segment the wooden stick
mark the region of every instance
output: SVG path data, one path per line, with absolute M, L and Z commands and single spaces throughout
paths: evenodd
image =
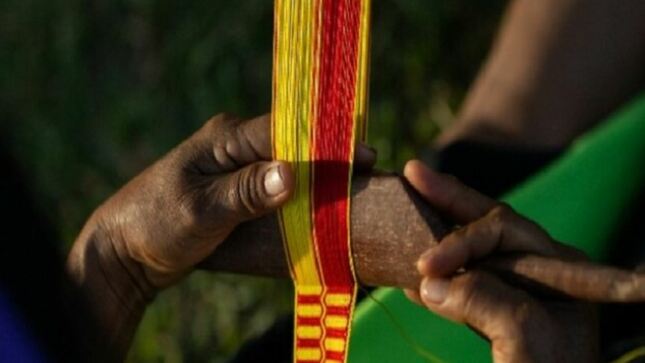
M 418 288 L 421 278 L 416 269 L 416 261 L 423 252 L 435 245 L 447 232 L 446 226 L 435 212 L 397 175 L 358 176 L 354 178 L 352 192 L 351 230 L 354 266 L 359 280 L 363 285 Z M 486 262 L 484 268 L 498 271 L 519 281 L 527 281 L 568 296 L 595 301 L 645 301 L 645 274 L 620 270 L 586 263 L 568 262 L 531 255 L 520 255 L 506 258 L 496 258 Z M 278 222 L 275 214 L 240 225 L 229 237 L 200 267 L 208 270 L 284 278 L 289 277 Z

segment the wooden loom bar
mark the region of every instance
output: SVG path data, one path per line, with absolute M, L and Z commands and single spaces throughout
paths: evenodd
M 397 175 L 356 176 L 353 181 L 351 226 L 353 258 L 358 279 L 362 284 L 372 286 L 389 286 L 407 288 L 417 288 L 421 278 L 416 271 L 416 262 L 421 253 L 433 246 L 448 230 L 435 212 Z M 645 274 L 631 272 L 584 263 L 574 264 L 532 255 L 521 255 L 488 260 L 485 268 L 500 271 L 512 279 L 546 287 L 549 291 L 595 301 L 645 301 Z M 277 219 L 274 214 L 239 226 L 223 244 L 200 267 L 207 270 L 283 278 L 289 277 Z
M 360 282 L 367 285 L 392 286 L 408 286 L 418 279 L 414 264 L 420 253 L 436 243 L 436 236 L 443 232 L 443 226 L 432 211 L 416 201 L 411 190 L 396 176 L 384 175 L 373 177 L 358 176 L 353 178 L 351 220 L 352 248 L 356 271 Z M 273 214 L 257 220 L 248 222 L 238 227 L 211 257 L 202 263 L 202 267 L 211 270 L 275 277 L 289 277 L 289 272 L 284 253 L 277 217 Z

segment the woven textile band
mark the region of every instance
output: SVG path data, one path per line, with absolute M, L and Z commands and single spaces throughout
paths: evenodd
M 274 159 L 288 161 L 293 166 L 296 182 L 293 198 L 279 213 L 284 244 L 295 288 L 295 339 L 294 362 L 342 362 L 346 360 L 349 335 L 357 287 L 352 261 L 350 238 L 350 192 L 352 164 L 355 141 L 365 139 L 369 36 L 368 38 L 370 0 L 275 0 L 275 15 L 272 123 L 273 153 Z

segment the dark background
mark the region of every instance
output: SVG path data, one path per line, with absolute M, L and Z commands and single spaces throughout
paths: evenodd
M 32 191 L 42 214 L 56 229 L 60 250 L 64 255 L 91 211 L 133 176 L 200 126 L 209 116 L 226 110 L 246 118 L 269 111 L 271 93 L 272 1 L 266 0 L 211 1 L 123 0 L 4 0 L 0 2 L 0 139 L 24 172 L 23 184 Z M 379 150 L 379 168 L 398 169 L 406 159 L 426 151 L 435 135 L 451 122 L 488 49 L 506 1 L 428 0 L 373 0 L 373 16 L 369 142 Z M 225 361 L 243 341 L 264 331 L 279 315 L 291 309 L 290 282 L 202 273 L 196 273 L 183 283 L 162 293 L 147 312 L 128 360 L 135 362 Z

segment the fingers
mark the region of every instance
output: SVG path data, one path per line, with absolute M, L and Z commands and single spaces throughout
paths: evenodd
M 404 175 L 415 189 L 432 205 L 459 223 L 467 223 L 483 216 L 498 203 L 496 201 L 462 184 L 458 180 L 451 176 L 435 172 L 430 169 L 421 162 L 417 160 L 412 160 L 407 163 L 404 170 Z
M 271 118 L 269 113 L 246 121 L 241 122 L 237 128 L 237 140 L 241 146 L 246 146 L 245 151 L 248 151 L 243 160 L 247 162 L 247 163 L 257 161 L 258 159 L 267 160 L 272 160 L 272 154 Z M 233 151 L 232 146 L 230 151 Z
M 243 135 L 240 139 L 246 139 L 253 150 L 265 160 L 270 160 L 272 155 L 271 124 L 271 116 L 267 114 L 251 120 L 243 122 L 240 126 L 240 134 Z M 371 170 L 376 162 L 376 150 L 361 142 L 360 142 L 355 145 L 354 158 L 355 167 L 359 170 Z
M 237 171 L 216 177 L 210 187 L 209 199 L 212 207 L 209 214 L 219 216 L 225 216 L 228 221 L 235 224 L 251 219 L 256 218 L 276 209 L 285 203 L 292 194 L 294 186 L 294 177 L 291 169 L 286 162 L 257 162 L 249 165 Z
M 554 329 L 550 319 L 546 312 L 532 299 L 523 291 L 510 287 L 492 275 L 479 271 L 471 271 L 449 279 L 435 279 L 427 278 L 423 280 L 420 290 L 420 298 L 427 308 L 441 316 L 453 321 L 469 325 L 492 341 L 494 354 L 501 354 L 500 349 L 520 349 L 527 346 L 519 340 L 527 340 L 543 334 L 549 334 Z M 525 355 L 518 352 L 512 352 L 515 357 Z M 507 347 L 500 347 L 499 343 L 504 343 Z M 507 344 L 512 340 L 514 344 Z
M 356 144 L 354 152 L 354 169 L 358 171 L 367 171 L 371 170 L 374 166 L 377 159 L 376 154 L 376 150 L 361 142 Z
M 176 152 L 180 163 L 187 165 L 185 169 L 201 175 L 214 175 L 233 171 L 257 161 L 271 161 L 270 118 L 266 115 L 244 121 L 234 116 L 222 113 L 215 116 L 208 120 L 201 129 L 179 147 Z
M 544 230 L 536 224 L 518 215 L 509 207 L 500 203 L 483 217 L 455 231 L 444 238 L 440 243 L 423 254 L 418 261 L 418 268 L 421 275 L 434 276 L 446 276 L 452 274 L 469 263 L 482 258 L 494 252 L 522 252 L 547 256 L 556 256 L 560 254 L 560 250 Z
M 541 227 L 517 214 L 509 207 L 483 195 L 462 184 L 452 177 L 434 172 L 418 161 L 411 161 L 406 165 L 405 174 L 412 185 L 432 204 L 458 221 L 466 225 L 445 237 L 438 245 L 424 254 L 418 262 L 418 268 L 421 274 L 429 276 L 446 276 L 452 274 L 472 261 L 482 258 L 496 251 L 533 253 L 548 256 L 563 255 L 563 248 L 558 246 Z
M 200 165 L 200 170 L 208 174 L 213 174 L 232 171 L 254 162 L 264 160 L 272 160 L 271 116 L 267 114 L 251 119 L 242 121 L 235 117 L 227 114 L 219 114 L 208 121 L 204 128 L 205 137 L 200 138 L 201 141 L 210 144 L 212 151 L 209 165 Z M 354 157 L 355 168 L 362 171 L 371 170 L 376 161 L 376 151 L 363 143 L 358 143 L 355 148 Z

